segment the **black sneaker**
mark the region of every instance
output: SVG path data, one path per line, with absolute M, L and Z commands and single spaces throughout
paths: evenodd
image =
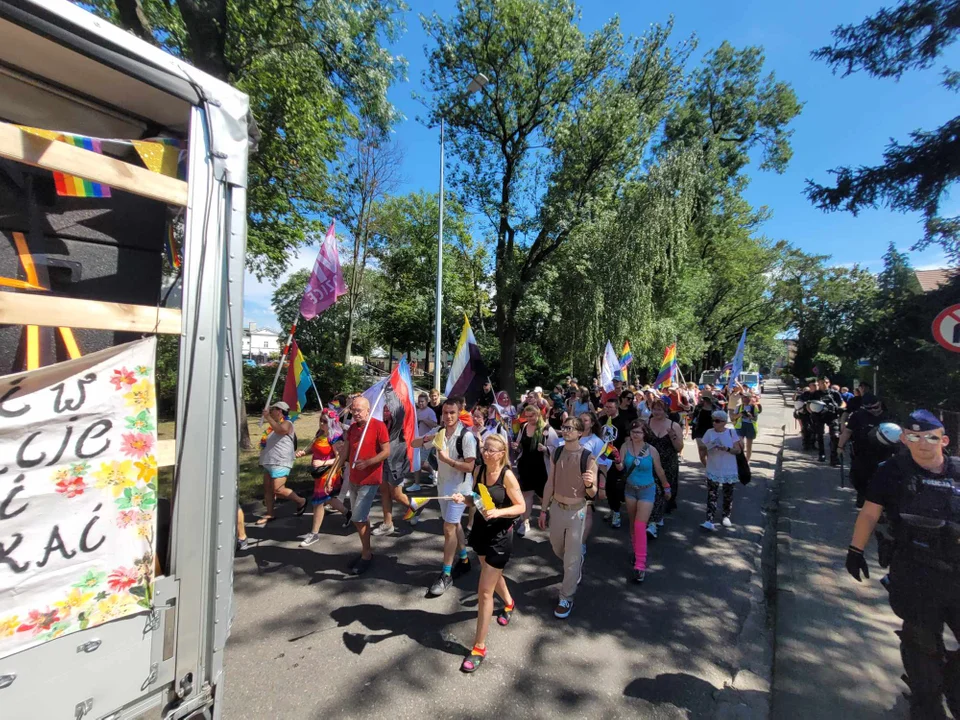
M 361 558 L 350 568 L 350 574 L 358 576 L 366 572 L 372 564 L 373 558 L 365 559 Z
M 246 551 L 249 547 L 249 541 L 247 537 L 242 539 L 238 539 L 236 545 L 236 551 L 239 552 Z
M 643 583 L 645 579 L 645 571 L 634 569 L 633 579 L 635 583 Z
M 351 524 L 352 514 L 352 510 L 347 510 L 342 525 L 343 528 L 348 528 Z
M 467 558 L 457 561 L 452 570 L 452 578 L 456 579 L 469 573 L 472 567 L 468 556 Z
M 453 582 L 451 575 L 442 572 L 430 588 L 429 593 L 431 597 L 440 597 L 448 589 L 452 586 Z

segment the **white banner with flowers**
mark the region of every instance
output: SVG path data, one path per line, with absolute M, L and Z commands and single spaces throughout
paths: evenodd
M 27 373 L 0 378 L 0 658 L 64 635 L 152 608 L 157 494 L 157 466 L 155 454 L 157 435 L 154 368 L 156 339 L 149 338 Z

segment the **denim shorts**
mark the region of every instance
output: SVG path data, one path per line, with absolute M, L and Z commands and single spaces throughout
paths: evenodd
M 656 496 L 656 484 L 652 483 L 647 485 L 641 486 L 631 484 L 627 484 L 624 491 L 626 499 L 631 499 L 638 502 L 647 502 L 651 503 L 655 502 Z
M 350 484 L 349 496 L 351 504 L 352 520 L 355 523 L 364 523 L 368 521 L 369 513 L 375 500 L 379 495 L 380 485 L 356 485 Z

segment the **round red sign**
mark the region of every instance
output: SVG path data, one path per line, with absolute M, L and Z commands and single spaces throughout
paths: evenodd
M 943 347 L 950 351 L 960 353 L 960 303 L 947 308 L 937 315 L 932 324 L 932 333 L 937 342 Z

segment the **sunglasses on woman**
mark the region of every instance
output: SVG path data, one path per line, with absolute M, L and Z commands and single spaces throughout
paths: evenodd
M 572 425 L 564 424 L 561 428 L 562 431 L 578 431 L 579 433 L 579 429 L 576 426 Z

